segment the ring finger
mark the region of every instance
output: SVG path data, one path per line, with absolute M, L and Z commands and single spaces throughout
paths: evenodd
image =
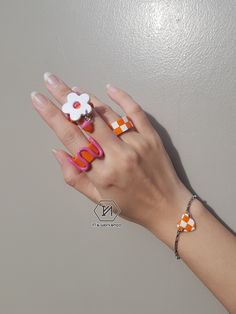
M 91 101 L 99 115 L 103 118 L 107 125 L 112 125 L 110 124 L 114 122 L 121 118 L 121 116 L 117 113 L 109 106 L 100 101 L 96 96 L 92 95 L 91 96 Z M 125 132 L 118 136 L 123 140 L 123 141 L 129 144 L 130 144 L 135 140 L 138 135 L 134 128 L 131 129 L 127 131 L 129 132 Z M 81 90 L 77 87 L 73 87 L 72 90 L 79 94 L 86 92 Z

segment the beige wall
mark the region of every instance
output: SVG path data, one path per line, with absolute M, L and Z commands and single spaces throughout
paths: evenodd
M 0 0 L 0 33 L 1 43 L 0 56 L 1 100 L 0 133 L 1 149 L 0 178 L 1 182 L 0 235 L 0 314 L 41 314 L 146 313 L 226 313 L 223 308 L 182 262 L 176 261 L 173 254 L 149 233 L 139 226 L 122 221 L 122 229 L 104 229 L 92 228 L 91 224 L 95 219 L 93 212 L 94 205 L 64 184 L 57 164 L 51 155 L 51 148 L 62 146 L 38 117 L 31 107 L 29 94 L 33 90 L 44 90 L 42 76 L 45 71 L 55 72 L 69 83 L 90 91 L 110 103 L 105 95 L 105 84 L 109 82 L 127 89 L 168 132 L 172 142 L 162 127 L 161 132 L 182 176 L 189 181 L 195 190 L 232 229 L 236 230 L 235 192 L 236 128 L 236 91 L 236 24 L 235 1 L 210 0 L 170 1 L 164 0 L 150 1 L 128 0 L 68 0 L 14 1 Z

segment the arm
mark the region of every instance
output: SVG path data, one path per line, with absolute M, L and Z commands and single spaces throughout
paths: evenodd
M 196 275 L 212 292 L 227 309 L 231 314 L 236 312 L 236 237 L 222 225 L 203 205 L 200 201 L 196 200 L 192 203 L 191 209 L 191 213 L 196 223 L 196 230 L 190 233 L 181 233 L 179 240 L 178 250 L 181 258 Z M 168 225 L 160 230 L 156 228 L 157 224 L 154 223 L 159 219 L 157 217 L 153 222 L 149 229 L 166 244 L 172 249 L 173 249 L 174 240 L 176 235 L 176 230 L 175 226 L 177 214 L 170 218 Z M 176 209 L 185 207 L 180 205 L 176 204 Z M 186 205 L 188 200 L 186 197 Z
M 88 141 L 82 130 L 66 119 L 59 108 L 45 96 L 39 93 L 32 93 L 32 102 L 34 107 L 47 124 L 51 127 L 70 153 L 69 154 L 62 150 L 54 150 L 55 157 L 60 164 L 65 181 L 74 188 L 96 203 L 103 199 L 113 199 L 121 209 L 121 217 L 142 225 L 152 232 L 169 247 L 173 250 L 176 233 L 176 225 L 180 215 L 185 208 L 190 198 L 191 194 L 179 179 L 160 137 L 153 128 L 141 107 L 126 92 L 108 85 L 107 92 L 109 97 L 122 108 L 125 113 L 132 121 L 136 128 L 117 137 L 107 125 L 115 120 L 119 119 L 119 115 L 111 108 L 92 96 L 90 100 L 94 107 L 94 131 L 92 135 L 106 153 L 102 160 L 95 160 L 89 172 L 82 173 L 68 161 L 70 154 L 75 155 L 79 148 L 89 145 Z M 191 213 L 196 222 L 197 229 L 189 234 L 181 234 L 179 241 L 179 254 L 183 260 L 199 278 L 231 312 L 236 312 L 236 300 L 234 296 L 236 289 L 236 241 L 234 236 L 207 211 L 199 201 L 195 200 L 191 207 Z M 73 92 L 63 81 L 48 72 L 45 76 L 45 83 L 48 90 L 61 105 L 66 102 L 68 94 Z

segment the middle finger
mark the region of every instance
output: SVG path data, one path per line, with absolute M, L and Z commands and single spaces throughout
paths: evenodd
M 94 114 L 94 131 L 92 136 L 101 144 L 105 151 L 110 145 L 120 145 L 120 141 L 119 140 L 114 134 L 111 130 L 110 128 L 105 122 L 97 111 L 95 111 Z M 72 92 L 73 92 L 63 81 L 54 75 L 50 73 L 46 73 L 44 76 L 46 86 L 49 91 L 58 102 L 62 105 L 67 101 L 67 95 Z

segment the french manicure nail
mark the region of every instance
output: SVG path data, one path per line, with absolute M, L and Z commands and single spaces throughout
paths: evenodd
M 79 88 L 77 87 L 72 87 L 71 89 L 75 92 L 79 92 Z
M 47 105 L 48 101 L 48 100 L 44 95 L 34 91 L 34 92 L 31 93 L 31 98 L 33 103 L 38 109 L 42 109 Z
M 118 89 L 110 84 L 107 84 L 106 87 L 109 91 L 114 92 L 118 91 L 116 90 Z
M 60 163 L 58 164 L 62 164 L 62 160 L 58 150 L 54 149 L 52 149 L 53 154 L 58 162 Z
M 44 78 L 45 82 L 46 82 L 53 87 L 54 87 L 58 86 L 61 82 L 61 81 L 58 77 L 53 74 L 49 72 L 47 72 L 44 74 Z

